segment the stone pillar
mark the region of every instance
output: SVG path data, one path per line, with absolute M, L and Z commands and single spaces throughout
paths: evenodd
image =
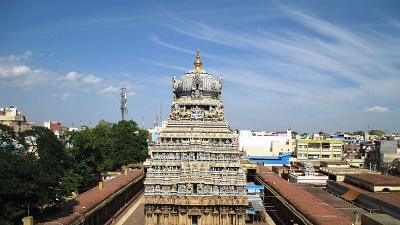
M 212 217 L 213 221 L 212 224 L 219 224 L 219 214 L 217 213 L 212 212 L 214 213 L 212 213 L 213 219 Z
M 23 225 L 33 225 L 33 217 L 32 216 L 28 216 L 26 217 L 25 217 L 22 219 Z
M 151 214 L 146 213 L 146 225 L 151 225 L 152 223 L 151 218 L 152 220 L 152 218 Z
M 170 221 L 170 216 L 167 214 L 162 214 L 163 220 L 164 221 L 163 224 L 166 225 L 171 224 L 172 221 Z

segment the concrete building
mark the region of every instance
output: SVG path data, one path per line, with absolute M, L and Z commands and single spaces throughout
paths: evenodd
M 376 140 L 373 144 L 367 145 L 371 148 L 363 148 L 361 153 L 365 159 L 364 167 L 381 172 L 386 173 L 393 167 L 396 168 L 396 165 L 391 164 L 397 164 L 398 160 L 400 157 L 400 151 L 399 144 L 397 140 Z
M 15 129 L 14 130 L 14 131 L 19 132 L 25 131 L 26 130 L 35 125 L 36 124 L 32 122 L 28 122 L 28 120 L 27 116 L 20 111 L 16 108 L 16 107 L 12 106 L 8 108 L 0 108 L 0 123 L 3 124 L 7 125 Z
M 319 173 L 315 171 L 313 164 L 309 161 L 308 161 L 304 163 L 304 167 L 302 172 L 295 172 L 289 173 L 289 182 L 300 186 L 304 185 L 309 186 L 309 185 L 318 186 L 325 186 L 327 182 L 328 178 L 328 176 Z
M 264 131 L 258 132 L 247 130 L 241 130 L 239 133 L 239 137 L 238 141 L 239 145 L 239 149 L 244 155 L 249 156 L 277 156 L 281 154 L 289 153 L 293 153 L 293 147 L 291 130 L 289 128 L 287 131 L 269 132 Z
M 49 129 L 54 132 L 54 133 L 57 137 L 58 138 L 62 137 L 63 135 L 62 124 L 61 122 L 51 121 L 44 121 L 43 124 L 43 126 Z
M 229 127 L 224 115 L 224 105 L 221 99 L 221 94 L 223 84 L 222 75 L 218 81 L 209 73 L 201 68 L 200 53 L 198 52 L 194 63 L 195 68 L 187 72 L 179 79 L 172 77 L 173 98 L 171 112 L 165 128 L 161 131 L 152 148 L 152 158 L 146 175 L 144 196 L 146 225 L 153 225 L 169 224 L 203 225 L 208 224 L 219 225 L 245 225 L 246 207 L 248 203 L 246 188 L 245 174 L 240 160 L 237 139 Z
M 298 161 L 342 161 L 342 140 L 318 140 L 302 139 L 298 139 L 296 143 L 295 154 Z

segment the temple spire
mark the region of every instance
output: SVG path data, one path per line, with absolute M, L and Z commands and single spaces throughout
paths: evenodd
M 201 69 L 202 61 L 200 59 L 200 51 L 198 48 L 197 52 L 196 59 L 194 62 L 195 68 L 197 70 Z

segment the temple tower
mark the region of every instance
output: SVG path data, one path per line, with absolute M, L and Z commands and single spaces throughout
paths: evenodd
M 167 125 L 158 138 L 152 151 L 152 160 L 146 176 L 144 197 L 146 222 L 147 225 L 160 225 L 164 224 L 179 225 L 245 225 L 245 208 L 247 202 L 245 174 L 242 165 L 239 160 L 239 155 L 237 139 L 229 128 L 224 115 L 224 106 L 221 96 L 223 84 L 222 76 L 217 80 L 209 73 L 201 68 L 200 52 L 198 50 L 194 64 L 195 68 L 187 72 L 179 79 L 172 77 L 172 83 L 173 99 Z

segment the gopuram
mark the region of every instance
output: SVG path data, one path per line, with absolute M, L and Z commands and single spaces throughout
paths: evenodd
M 200 54 L 198 50 L 194 64 L 195 68 L 185 73 L 180 79 L 176 79 L 175 74 L 172 78 L 173 99 L 170 113 L 166 127 L 160 134 L 152 151 L 152 160 L 146 176 L 144 196 L 146 225 L 244 225 L 247 200 L 245 174 L 239 158 L 238 144 L 224 117 L 224 105 L 221 99 L 221 92 L 223 85 L 222 75 L 218 81 L 209 73 L 201 68 Z

